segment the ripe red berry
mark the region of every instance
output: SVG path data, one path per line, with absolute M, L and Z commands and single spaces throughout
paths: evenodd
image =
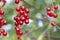
M 56 24 L 53 20 L 51 23 L 52 26 L 55 26 Z
M 26 13 L 24 13 L 24 17 L 27 17 L 29 15 Z
M 4 3 L 6 3 L 6 0 L 3 0 Z
M 55 18 L 59 17 L 58 16 L 58 14 L 54 13 L 53 16 Z
M 25 19 L 24 15 L 23 17 L 22 15 L 21 20 L 24 21 Z
M 14 25 L 17 26 L 20 24 L 17 22 L 15 22 Z
M 20 19 L 20 17 L 16 17 L 18 16 L 14 17 L 14 20 L 18 22 Z
M 3 32 L 3 36 L 7 36 L 7 32 Z
M 23 21 L 20 20 L 19 23 L 21 25 L 23 25 Z
M 19 27 L 15 27 L 16 32 L 19 32 L 20 31 Z
M 54 9 L 57 10 L 58 8 L 58 6 L 56 5 L 54 5 Z
M 0 15 L 4 15 L 4 11 L 2 10 L 0 10 Z
M 0 15 L 0 21 L 4 20 L 3 19 L 2 15 L 1 17 Z
M 26 8 L 25 11 L 27 13 L 29 13 L 29 9 Z
M 29 19 L 28 15 L 27 17 L 24 18 Z
M 48 15 L 51 17 L 53 16 L 53 12 L 52 11 L 48 11 L 47 14 Z
M 51 8 L 49 7 L 45 10 L 50 11 L 51 11 Z
M 19 32 L 20 37 L 23 33 L 22 31 L 19 31 Z
M 3 20 L 3 25 L 7 25 L 7 21 L 5 20 Z
M 25 24 L 28 24 L 29 22 L 29 20 L 25 20 Z
M 20 6 L 20 8 L 23 12 L 25 9 L 25 7 L 24 6 Z
M 15 0 L 15 3 L 18 4 L 19 4 L 19 1 L 21 0 Z
M 20 13 L 20 15 L 23 15 L 24 13 L 25 12 L 21 10 Z
M 17 21 L 21 20 L 20 19 L 20 17 L 17 17 Z
M 1 29 L 1 33 L 5 32 L 5 30 L 3 29 Z
M 17 12 L 20 11 L 20 7 L 17 7 L 16 10 Z

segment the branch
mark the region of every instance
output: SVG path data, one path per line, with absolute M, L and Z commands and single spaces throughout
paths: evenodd
M 32 5 L 24 0 L 23 2 L 34 8 L 36 7 Z

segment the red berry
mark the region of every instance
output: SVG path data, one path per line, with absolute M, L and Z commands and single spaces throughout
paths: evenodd
M 17 6 L 16 11 L 20 11 L 20 7 L 18 7 Z
M 23 15 L 24 13 L 25 12 L 21 10 L 20 13 L 20 15 Z
M 48 15 L 51 17 L 53 16 L 53 12 L 52 11 L 48 11 L 47 14 Z
M 15 22 L 14 25 L 17 26 L 20 24 L 17 22 Z
M 53 20 L 51 23 L 52 26 L 55 26 L 56 24 Z
M 28 15 L 27 17 L 24 18 L 29 19 Z
M 3 19 L 2 15 L 1 17 L 0 15 L 0 21 L 4 20 Z
M 6 0 L 2 1 L 5 3 L 6 3 Z
M 3 25 L 7 25 L 7 21 L 5 20 L 3 20 Z
M 19 21 L 20 19 L 20 17 L 16 17 L 18 16 L 14 17 L 15 22 L 16 21 Z
M 28 24 L 29 22 L 29 20 L 25 20 L 25 24 Z
M 54 5 L 54 9 L 57 10 L 58 8 L 58 6 L 56 5 Z
M 53 16 L 55 18 L 59 17 L 58 16 L 58 14 L 54 13 Z
M 4 15 L 4 11 L 2 10 L 0 10 L 0 15 Z
M 24 15 L 23 17 L 22 15 L 21 20 L 24 21 L 25 19 Z
M 7 36 L 7 32 L 3 32 L 3 36 Z
M 21 31 L 20 30 L 19 35 L 22 35 L 24 33 Z
M 15 0 L 15 3 L 18 4 L 19 4 L 19 1 L 21 0 Z
M 5 30 L 3 29 L 1 29 L 1 33 L 5 32 Z
M 29 15 L 26 13 L 25 12 L 24 17 L 27 17 Z
M 19 32 L 20 31 L 19 27 L 15 27 L 16 32 Z
M 20 20 L 19 23 L 21 25 L 23 25 L 23 21 Z
M 51 8 L 49 7 L 45 10 L 50 11 L 51 11 Z
M 25 11 L 27 13 L 29 13 L 29 9 L 26 8 Z
M 20 6 L 20 8 L 23 12 L 25 9 L 25 7 L 24 6 Z
M 20 17 L 17 17 L 17 21 L 20 21 Z
M 14 20 L 17 20 L 17 17 L 14 17 Z

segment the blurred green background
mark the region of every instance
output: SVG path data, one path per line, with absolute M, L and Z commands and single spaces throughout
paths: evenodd
M 52 7 L 52 3 L 51 0 L 24 0 L 24 6 L 27 7 L 30 10 L 30 14 L 29 14 L 30 20 L 29 21 L 31 22 L 28 25 L 23 25 L 22 31 L 25 33 L 26 30 L 30 30 L 32 32 L 28 34 L 23 34 L 23 36 L 22 36 L 22 40 L 60 40 L 60 30 L 56 26 L 54 27 L 51 26 L 50 23 L 46 19 L 43 18 L 46 16 L 42 15 L 42 12 L 43 14 L 46 14 L 46 7 L 48 7 L 48 6 Z M 17 40 L 17 36 L 14 29 L 14 25 L 13 24 L 14 23 L 14 19 L 13 18 L 14 18 L 14 16 L 17 14 L 16 10 L 15 10 L 17 6 L 19 6 L 21 3 L 17 5 L 14 3 L 14 0 L 7 0 L 7 2 L 5 6 L 3 6 L 3 9 L 5 12 L 4 18 L 8 21 L 9 24 L 2 27 L 8 32 L 8 35 L 6 37 L 0 36 L 0 40 Z M 60 0 L 54 0 L 54 4 L 58 5 L 59 8 L 58 9 L 57 13 L 58 13 L 58 18 L 55 19 L 54 18 L 51 18 L 50 20 L 53 20 L 56 21 L 56 23 L 60 24 Z M 49 30 L 47 31 L 46 30 L 48 29 L 49 26 Z M 44 32 L 46 33 L 44 34 Z M 46 32 L 45 31 L 46 31 Z M 41 38 L 41 39 L 40 39 Z

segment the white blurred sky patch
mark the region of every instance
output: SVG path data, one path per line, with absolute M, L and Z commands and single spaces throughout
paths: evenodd
M 54 33 L 55 31 L 56 33 L 57 29 L 54 25 L 53 30 Z
M 4 29 L 7 31 L 11 29 L 12 27 L 12 25 L 10 24 L 6 24 L 8 25 L 3 26 L 3 30 Z
M 41 21 L 38 22 L 38 27 L 43 27 L 43 22 Z
M 36 16 L 37 17 L 35 18 L 42 19 L 42 15 L 39 13 L 37 13 Z
M 6 0 L 7 2 L 7 4 L 11 2 L 13 0 Z

